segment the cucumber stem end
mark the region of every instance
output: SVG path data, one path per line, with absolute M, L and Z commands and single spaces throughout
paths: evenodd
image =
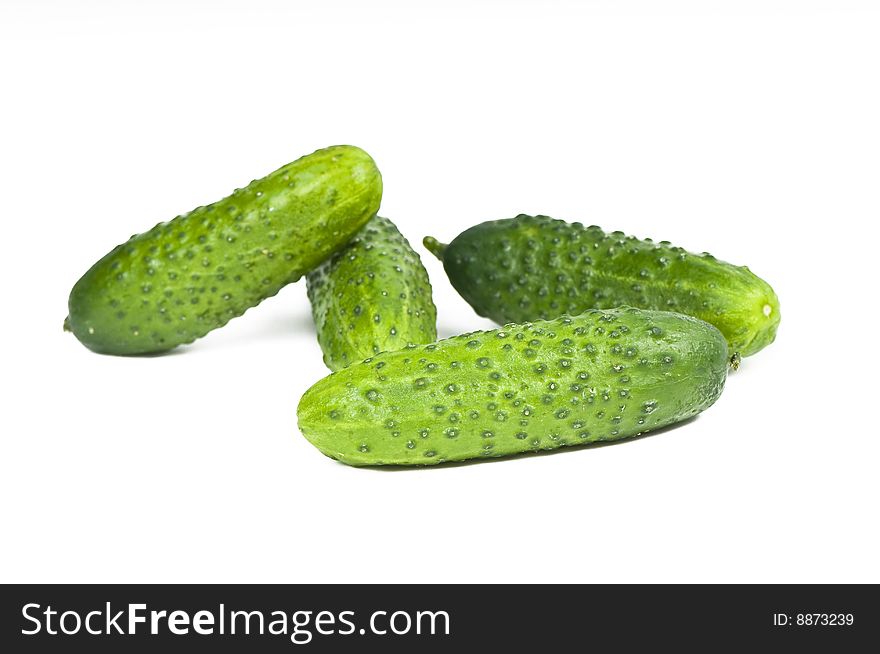
M 424 247 L 432 253 L 438 259 L 442 261 L 447 245 L 439 242 L 438 240 L 431 236 L 426 236 L 423 240 Z

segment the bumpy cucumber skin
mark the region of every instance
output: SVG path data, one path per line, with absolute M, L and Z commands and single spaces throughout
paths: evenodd
M 348 245 L 307 275 L 308 294 L 311 302 L 319 343 L 324 354 L 324 363 L 333 371 L 384 351 L 402 348 L 409 344 L 431 343 L 436 340 L 436 309 L 433 303 L 428 275 L 418 255 L 390 220 L 377 216 L 367 223 Z
M 378 211 L 382 192 L 382 178 L 369 154 L 353 146 L 333 146 L 300 158 L 225 198 L 164 223 L 121 244 L 93 265 L 73 287 L 69 300 L 69 314 L 65 324 L 87 348 L 102 353 L 125 355 L 161 352 L 192 341 L 221 326 L 304 275 L 340 248 Z
M 687 315 L 627 308 L 588 311 L 578 316 L 503 327 L 498 330 L 461 335 L 432 344 L 383 353 L 329 375 L 308 389 L 298 405 L 299 430 L 323 453 L 348 465 L 426 465 L 477 458 L 488 458 L 571 445 L 628 438 L 683 420 L 708 408 L 722 393 L 728 368 L 728 351 L 725 339 L 715 327 Z
M 780 318 L 779 301 L 771 286 L 744 267 L 721 262 L 708 254 L 694 254 L 664 242 L 656 243 L 615 232 L 606 233 L 596 226 L 587 227 L 542 216 L 521 215 L 516 218 L 485 222 L 463 232 L 445 247 L 429 236 L 424 245 L 441 259 L 452 284 L 478 314 L 500 323 L 553 318 L 564 313 L 576 314 L 586 309 L 627 305 L 645 309 L 673 311 L 697 317 L 716 326 L 727 339 L 732 352 L 749 357 L 774 341 Z

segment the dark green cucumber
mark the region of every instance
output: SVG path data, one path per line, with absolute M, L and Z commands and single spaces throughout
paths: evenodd
M 97 352 L 113 354 L 139 354 L 161 352 L 204 336 L 306 274 L 343 246 L 378 210 L 382 192 L 381 176 L 369 154 L 354 146 L 337 146 L 315 152 L 285 166 L 214 204 L 203 206 L 134 237 L 115 248 L 90 268 L 71 290 L 69 312 L 65 325 L 84 345 Z
M 429 236 L 423 242 L 442 262 L 452 284 L 478 314 L 500 323 L 552 318 L 564 313 L 575 314 L 590 308 L 607 308 L 625 305 L 646 309 L 674 311 L 697 317 L 716 326 L 727 339 L 732 352 L 748 357 L 773 342 L 780 319 L 779 300 L 770 286 L 743 266 L 736 266 L 718 260 L 708 254 L 693 254 L 663 241 L 639 240 L 620 232 L 606 233 L 596 226 L 587 227 L 542 216 L 521 215 L 511 219 L 484 222 L 463 232 L 446 247 Z
M 715 327 L 694 318 L 674 313 L 621 308 L 610 310 L 592 310 L 578 315 L 462 335 L 434 343 L 381 354 L 340 370 L 317 382 L 303 395 L 298 408 L 299 428 L 309 441 L 328 456 L 351 465 L 424 465 L 475 458 L 495 457 L 562 446 L 628 438 L 686 419 L 711 406 L 724 389 L 729 357 L 725 339 Z
M 348 245 L 307 275 L 308 293 L 325 364 L 333 371 L 383 351 L 399 349 L 409 344 L 431 343 L 436 339 L 436 310 L 427 273 L 418 255 L 390 220 L 377 216 L 369 221 Z

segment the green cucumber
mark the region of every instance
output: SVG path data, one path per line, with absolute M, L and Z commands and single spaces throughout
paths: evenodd
M 725 339 L 713 325 L 685 315 L 624 307 L 611 310 L 591 310 L 574 317 L 507 326 L 499 330 L 471 333 L 429 344 L 383 353 L 333 373 L 309 388 L 297 407 L 299 427 L 305 437 L 323 453 L 348 465 L 425 465 L 476 458 L 497 457 L 516 453 L 632 437 L 691 417 L 713 404 L 724 388 L 729 357 Z
M 423 244 L 441 260 L 452 284 L 478 314 L 501 323 L 553 318 L 562 314 L 576 314 L 588 308 L 607 308 L 624 305 L 647 309 L 673 311 L 697 317 L 716 326 L 727 339 L 731 351 L 748 357 L 773 342 L 780 319 L 779 301 L 771 286 L 744 267 L 721 262 L 708 254 L 693 254 L 663 241 L 639 240 L 620 232 L 606 233 L 598 227 L 560 221 L 544 216 L 521 215 L 511 219 L 484 222 L 461 233 L 447 247 L 428 236 Z
M 352 146 L 335 146 L 305 156 L 213 204 L 204 206 L 166 222 L 118 246 L 92 266 L 72 288 L 65 325 L 86 347 L 101 353 L 125 355 L 161 352 L 192 341 L 221 326 L 313 269 L 346 243 L 378 210 L 382 192 L 381 175 L 367 152 Z
M 319 343 L 323 351 L 325 364 L 333 371 L 383 351 L 403 348 L 409 344 L 429 343 L 436 340 L 436 310 L 427 273 L 418 255 L 390 220 L 377 216 L 369 221 L 349 244 L 307 275 L 308 294 L 311 302 Z

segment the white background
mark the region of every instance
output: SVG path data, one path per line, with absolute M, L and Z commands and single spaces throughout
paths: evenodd
M 0 581 L 181 582 L 495 581 L 600 582 L 879 582 L 877 379 L 877 222 L 880 211 L 880 17 L 877 3 L 852 1 L 622 2 L 100 2 L 4 1 L 0 14 L 1 344 Z M 734 373 L 720 402 L 690 424 L 636 442 L 470 465 L 399 471 L 352 469 L 321 456 L 296 430 L 295 407 L 306 387 L 325 374 L 302 281 L 194 345 L 155 359 L 93 355 L 61 329 L 69 288 L 96 259 L 130 235 L 229 192 L 316 148 L 353 143 L 372 153 L 385 177 L 382 213 L 395 221 L 423 255 L 434 284 L 441 336 L 490 326 L 463 302 L 418 242 L 428 232 L 446 241 L 471 224 L 523 212 L 543 213 L 661 239 L 750 267 L 776 287 L 784 314 L 777 342 Z

